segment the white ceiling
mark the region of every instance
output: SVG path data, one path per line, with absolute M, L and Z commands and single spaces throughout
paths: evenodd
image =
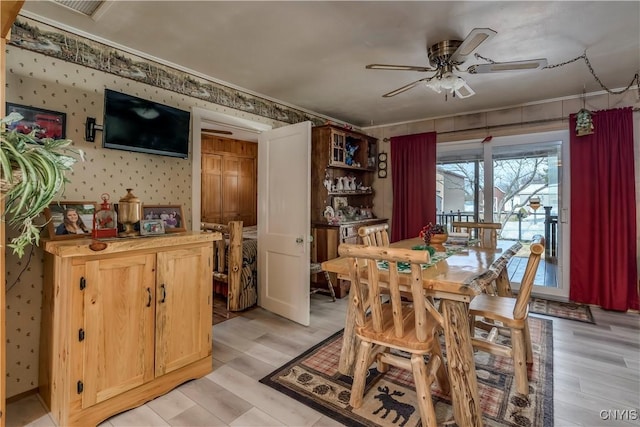
M 585 51 L 596 74 L 609 89 L 626 87 L 640 68 L 640 2 L 510 1 L 487 2 L 475 1 L 389 1 L 324 2 L 316 1 L 255 2 L 235 1 L 109 1 L 92 19 L 50 1 L 27 0 L 23 8 L 24 15 L 103 41 L 164 61 L 263 96 L 359 126 L 379 125 L 512 106 L 549 99 L 602 90 L 583 59 L 561 67 L 532 71 L 480 74 L 459 73 L 477 94 L 467 99 L 451 98 L 420 86 L 391 98 L 382 98 L 382 94 L 432 74 L 413 71 L 366 70 L 365 65 L 374 63 L 428 66 L 426 47 L 442 40 L 463 39 L 475 27 L 485 27 L 497 31 L 497 35 L 480 46 L 475 52 L 498 62 L 545 58 L 551 66 L 578 57 Z M 485 62 L 472 55 L 462 68 Z

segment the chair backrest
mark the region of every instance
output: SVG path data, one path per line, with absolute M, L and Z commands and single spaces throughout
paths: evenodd
M 241 266 L 242 242 L 242 235 L 243 221 L 232 221 L 228 224 L 208 223 L 201 223 L 201 231 L 207 231 L 218 232 L 222 233 L 223 238 L 214 242 L 214 267 L 213 271 L 217 273 L 216 278 L 220 280 L 225 280 L 224 276 L 228 273 L 227 260 L 227 244 L 230 252 L 234 254 L 240 253 L 240 264 Z M 233 256 L 234 259 L 229 259 L 229 263 L 234 265 L 238 264 L 237 256 Z
M 389 325 L 385 325 L 383 320 L 383 304 L 388 297 L 393 309 L 393 319 L 394 335 L 402 338 L 405 334 L 405 323 L 403 304 L 408 304 L 402 300 L 400 288 L 400 277 L 404 276 L 410 279 L 407 283 L 405 278 L 405 286 L 410 286 L 413 307 L 415 312 L 415 325 L 416 337 L 419 342 L 424 342 L 428 340 L 430 331 L 423 326 L 427 324 L 427 316 L 431 315 L 442 327 L 443 323 L 442 316 L 425 296 L 422 280 L 422 272 L 420 264 L 427 264 L 430 260 L 429 251 L 412 250 L 399 248 L 377 247 L 363 245 L 341 244 L 338 249 L 340 256 L 348 258 L 351 284 L 351 292 L 356 292 L 351 300 L 356 317 L 356 324 L 361 327 L 365 325 L 367 318 L 367 308 L 369 308 L 372 328 L 377 333 L 387 329 Z M 399 273 L 397 266 L 399 262 L 408 263 L 410 267 L 410 273 Z M 387 261 L 388 268 L 380 267 L 377 261 Z
M 229 226 L 224 224 L 210 223 L 202 223 L 201 225 L 201 230 L 204 231 L 218 232 L 222 233 L 223 238 L 214 242 L 214 272 L 221 274 L 226 274 L 226 242 L 229 237 Z
M 480 247 L 493 248 L 497 248 L 497 234 L 501 227 L 501 223 L 475 222 L 457 222 L 452 222 L 452 227 L 454 232 L 466 232 L 470 233 L 470 236 L 478 239 Z
M 529 256 L 528 261 L 520 286 L 513 313 L 514 319 L 521 319 L 525 318 L 527 314 L 527 310 L 532 290 L 533 284 L 540 261 L 542 252 L 544 252 L 545 238 L 539 235 L 533 237 L 530 249 L 531 252 Z
M 367 246 L 385 247 L 389 247 L 389 242 L 388 229 L 389 227 L 387 223 L 378 224 L 360 227 L 358 230 L 358 234 L 361 238 L 363 244 Z

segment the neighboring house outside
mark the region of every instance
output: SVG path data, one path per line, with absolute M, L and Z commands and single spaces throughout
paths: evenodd
M 465 192 L 464 187 L 465 183 L 465 179 L 464 175 L 438 168 L 437 167 L 436 182 L 436 204 L 437 212 L 442 213 L 452 212 L 465 211 Z

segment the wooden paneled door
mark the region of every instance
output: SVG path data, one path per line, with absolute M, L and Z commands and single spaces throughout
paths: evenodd
M 222 156 L 217 154 L 211 154 L 202 152 L 201 182 L 201 222 L 223 223 L 222 218 Z
M 222 182 L 222 223 L 225 224 L 231 221 L 242 221 L 247 225 L 256 224 L 256 209 L 257 203 L 256 194 L 256 159 L 225 155 L 223 159 Z
M 245 226 L 251 226 L 257 224 L 257 144 L 250 142 L 211 136 L 203 133 L 202 137 L 201 188 L 201 218 L 202 222 L 225 223 L 231 221 L 243 221 Z
M 209 246 L 158 252 L 157 259 L 156 304 L 155 376 L 159 377 L 207 357 L 212 352 L 211 339 L 212 310 L 210 304 L 202 304 L 203 301 L 211 301 L 211 289 L 212 271 L 210 267 L 213 254 L 213 245 Z M 183 314 L 190 313 L 189 317 Z
M 154 341 L 155 303 L 154 298 L 156 258 L 154 254 L 143 254 L 135 256 L 88 261 L 85 266 L 75 266 L 72 283 L 81 283 L 81 278 L 85 276 L 84 302 L 73 305 L 74 309 L 82 310 L 83 328 L 84 353 L 83 366 L 91 366 L 95 368 L 76 373 L 79 378 L 84 378 L 84 390 L 82 394 L 82 409 L 87 408 L 142 385 L 154 378 Z

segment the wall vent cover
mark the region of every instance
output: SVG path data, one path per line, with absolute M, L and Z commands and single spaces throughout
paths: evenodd
M 99 0 L 82 0 L 78 1 L 68 0 L 53 0 L 57 3 L 72 9 L 88 16 L 92 16 L 105 1 Z

